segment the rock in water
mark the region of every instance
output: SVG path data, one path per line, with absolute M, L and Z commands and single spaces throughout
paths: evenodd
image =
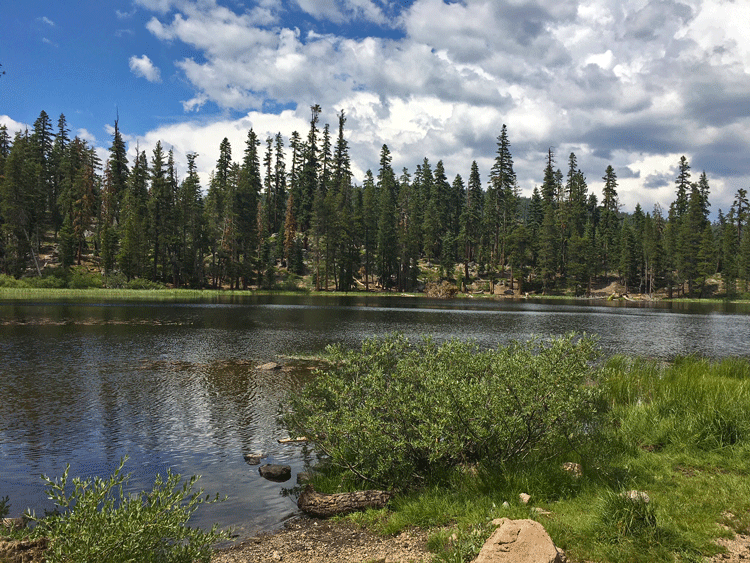
M 261 476 L 269 480 L 277 482 L 285 482 L 291 478 L 291 466 L 285 465 L 265 464 L 258 469 Z
M 263 457 L 266 457 L 262 454 L 244 454 L 243 456 L 246 463 L 250 465 L 259 465 Z

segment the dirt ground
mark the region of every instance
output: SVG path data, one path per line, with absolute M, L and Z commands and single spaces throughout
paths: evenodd
M 332 522 L 312 519 L 298 518 L 289 522 L 284 529 L 246 540 L 237 545 L 217 552 L 212 559 L 212 563 L 271 563 L 275 562 L 298 563 L 419 563 L 432 561 L 434 555 L 426 549 L 427 534 L 426 530 L 413 530 L 394 537 L 382 537 L 345 522 Z M 725 548 L 726 552 L 707 559 L 707 563 L 737 563 L 750 561 L 750 534 L 738 534 L 733 538 L 719 538 L 716 543 Z
M 380 536 L 346 522 L 329 522 L 324 520 L 297 518 L 287 523 L 284 529 L 249 539 L 227 549 L 216 551 L 211 563 L 261 563 L 282 561 L 288 563 L 414 563 L 431 561 L 433 556 L 426 548 L 427 532 L 423 530 L 414 530 L 391 537 Z

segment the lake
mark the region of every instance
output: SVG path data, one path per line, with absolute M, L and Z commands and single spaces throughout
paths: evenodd
M 208 301 L 134 303 L 109 301 L 26 302 L 0 301 L 0 497 L 10 496 L 12 517 L 31 506 L 38 514 L 49 507 L 39 475 L 60 476 L 70 463 L 72 476 L 108 476 L 127 455 L 126 471 L 132 473 L 131 490 L 150 488 L 155 475 L 170 469 L 185 476 L 202 474 L 199 484 L 208 492 L 228 495 L 228 501 L 200 509 L 195 524 L 233 526 L 241 538 L 276 527 L 296 511 L 296 504 L 283 491 L 295 484 L 295 474 L 316 461 L 314 453 L 304 444 L 280 445 L 277 440 L 286 435 L 276 424 L 277 408 L 287 392 L 299 388 L 311 375 L 309 357 L 333 342 L 355 348 L 364 338 L 398 331 L 413 339 L 427 334 L 441 341 L 451 338 L 472 339 L 487 347 L 510 341 L 582 331 L 597 335 L 603 352 L 671 359 L 677 355 L 750 356 L 750 308 L 747 304 L 649 303 L 566 301 L 431 300 L 424 298 L 369 296 L 217 296 Z M 243 454 L 264 453 L 264 463 L 291 464 L 294 478 L 283 485 L 265 480 L 243 459 Z M 284 369 L 259 371 L 258 365 L 277 361 Z

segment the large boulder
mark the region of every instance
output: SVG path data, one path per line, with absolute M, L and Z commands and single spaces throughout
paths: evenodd
M 564 555 L 556 547 L 542 525 L 534 520 L 512 520 L 505 517 L 492 522 L 499 526 L 485 543 L 474 563 L 565 563 Z

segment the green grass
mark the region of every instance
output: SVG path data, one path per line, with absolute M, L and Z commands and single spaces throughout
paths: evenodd
M 708 360 L 696 357 L 680 358 L 671 364 L 618 357 L 602 366 L 600 384 L 605 388 L 611 410 L 610 423 L 602 429 L 599 443 L 590 451 L 579 452 L 585 476 L 577 480 L 560 469 L 562 458 L 544 463 L 499 467 L 488 464 L 475 470 L 456 471 L 447 482 L 394 499 L 389 509 L 349 516 L 352 520 L 388 535 L 413 526 L 431 529 L 429 544 L 439 562 L 471 561 L 492 530 L 491 521 L 500 517 L 537 519 L 545 526 L 558 547 L 565 550 L 570 561 L 635 562 L 699 561 L 720 551 L 714 542 L 718 537 L 749 529 L 750 519 L 750 362 L 744 359 Z M 646 505 L 635 505 L 620 495 L 629 490 L 646 491 L 651 501 Z M 519 502 L 517 495 L 524 491 L 533 497 L 528 507 Z M 549 516 L 533 512 L 534 506 L 549 512 Z

